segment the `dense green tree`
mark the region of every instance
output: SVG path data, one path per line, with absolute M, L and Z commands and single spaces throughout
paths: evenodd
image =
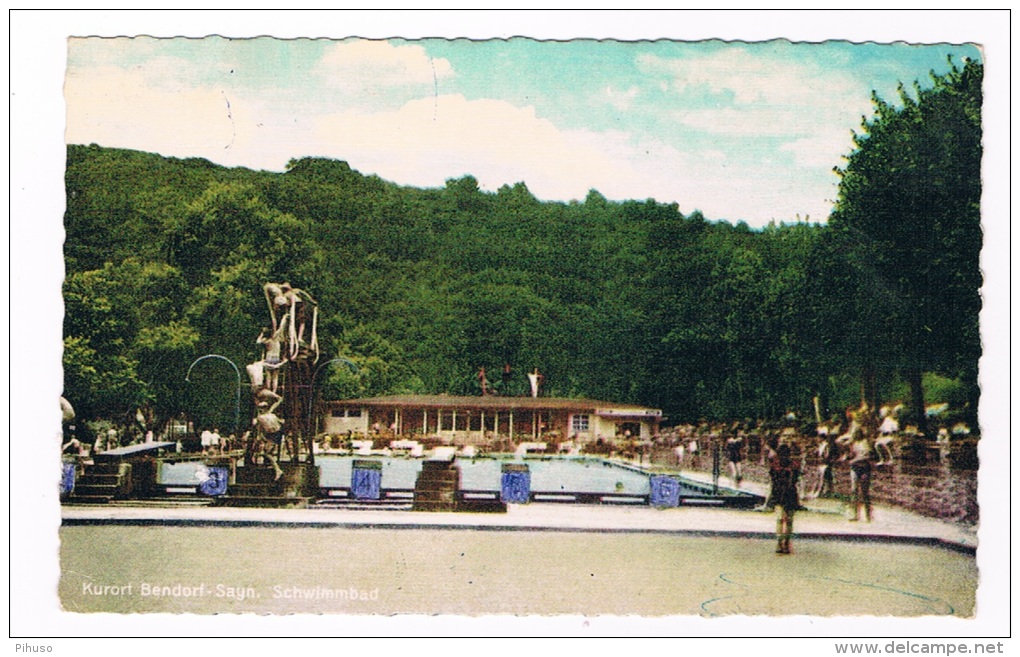
M 215 183 L 186 208 L 184 214 L 170 226 L 167 232 L 167 246 L 170 264 L 178 267 L 191 285 L 201 285 L 209 282 L 212 272 L 231 267 L 242 267 L 250 270 L 254 265 L 260 266 L 263 280 L 278 280 L 289 277 L 296 267 L 310 255 L 310 245 L 305 225 L 294 217 L 269 206 L 254 187 L 241 183 Z
M 923 371 L 938 371 L 962 378 L 971 391 L 971 413 L 976 411 L 977 390 L 976 367 L 980 352 L 978 324 L 981 278 L 979 263 L 981 244 L 980 211 L 981 115 L 983 66 L 970 60 L 961 68 L 954 64 L 949 74 L 933 75 L 930 88 L 900 89 L 899 105 L 874 97 L 875 112 L 855 137 L 855 148 L 842 169 L 838 200 L 830 224 L 848 250 L 858 283 L 857 308 L 867 320 L 857 334 L 865 337 L 853 350 L 865 370 L 866 397 L 875 397 L 873 380 L 878 369 L 900 369 L 912 383 L 911 404 L 915 421 L 924 422 Z
M 180 371 L 182 362 L 195 346 L 198 334 L 181 319 L 188 292 L 178 272 L 165 265 L 143 262 L 131 257 L 119 265 L 107 264 L 101 269 L 69 274 L 64 287 L 65 317 L 65 394 L 84 420 L 107 418 L 120 422 L 133 417 L 139 407 L 154 407 L 158 422 L 165 421 L 178 407 L 181 375 L 168 379 L 169 372 Z

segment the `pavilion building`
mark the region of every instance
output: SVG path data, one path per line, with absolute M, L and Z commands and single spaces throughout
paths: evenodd
M 512 442 L 533 441 L 573 441 L 579 444 L 595 443 L 600 438 L 606 441 L 628 435 L 633 439 L 648 440 L 656 433 L 662 416 L 661 410 L 638 405 L 594 400 L 545 397 L 455 396 L 445 395 L 396 395 L 324 402 L 319 432 L 329 434 L 361 434 L 386 433 L 412 438 L 437 438 L 446 444 L 477 445 L 508 439 Z

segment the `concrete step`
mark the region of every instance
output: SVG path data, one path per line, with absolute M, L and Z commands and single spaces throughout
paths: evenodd
M 110 463 L 97 463 L 86 466 L 85 476 L 93 475 L 117 475 L 121 474 L 123 464 L 115 462 Z
M 457 501 L 456 491 L 449 490 L 451 491 L 415 491 L 414 502 L 416 503 L 420 501 L 429 502 L 437 502 L 452 503 Z
M 321 509 L 369 510 L 382 510 L 405 511 L 412 509 L 412 504 L 410 501 L 404 502 L 398 502 L 382 500 L 378 501 L 351 499 L 353 500 L 320 500 L 314 503 L 310 508 Z
M 142 500 L 111 500 L 108 504 L 115 507 L 142 508 L 190 508 L 211 506 L 215 501 L 211 498 L 189 498 L 176 497 L 172 498 L 154 498 Z
M 422 462 L 422 473 L 428 473 L 450 471 L 459 471 L 456 465 L 451 462 L 445 461 L 436 461 L 426 460 Z
M 507 513 L 507 505 L 499 500 L 460 500 L 457 504 L 456 510 L 460 512 L 497 513 Z
M 65 503 L 77 505 L 106 505 L 112 501 L 112 497 L 99 495 L 86 495 L 72 494 Z
M 90 485 L 119 485 L 122 478 L 119 474 L 97 474 L 93 472 L 86 472 L 79 480 L 80 483 Z
M 230 495 L 215 498 L 215 502 L 216 506 L 237 507 L 283 508 L 307 508 L 314 498 L 306 497 L 257 496 L 247 496 L 241 497 Z
M 417 481 L 414 489 L 415 493 L 433 491 L 455 491 L 459 489 L 457 485 L 447 482 Z
M 115 485 L 99 484 L 77 483 L 72 494 L 76 496 L 93 496 L 113 498 L 119 493 L 119 486 Z
M 460 474 L 459 470 L 436 470 L 432 471 L 422 471 L 418 478 L 419 480 L 430 481 L 439 481 L 457 483 L 460 481 Z
M 256 497 L 272 497 L 281 495 L 283 489 L 279 482 L 273 482 L 269 483 L 237 483 L 228 485 L 228 491 L 231 496 Z
M 439 512 L 446 511 L 457 511 L 457 506 L 456 502 L 436 502 L 420 500 L 415 500 L 412 506 L 413 511 Z

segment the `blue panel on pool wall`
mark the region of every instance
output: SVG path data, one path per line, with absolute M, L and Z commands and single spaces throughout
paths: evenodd
M 75 483 L 76 467 L 74 463 L 62 463 L 62 472 L 60 490 L 61 495 L 68 495 L 73 491 Z
M 518 503 L 522 504 L 530 502 L 531 484 L 531 479 L 530 472 L 526 471 L 504 471 L 501 476 L 501 490 L 500 497 L 502 502 L 509 503 Z
M 202 479 L 198 487 L 198 492 L 203 495 L 214 496 L 226 495 L 228 485 L 228 471 L 226 467 L 208 467 L 205 472 L 206 478 Z
M 351 486 L 351 490 L 354 498 L 364 500 L 368 499 L 373 500 L 377 500 L 381 498 L 381 488 L 382 470 L 379 468 L 370 468 L 358 467 L 357 461 L 352 469 Z
M 679 503 L 680 490 L 681 486 L 680 482 L 673 478 L 668 476 L 659 475 L 650 477 L 650 487 L 651 491 L 650 500 L 650 505 L 658 507 L 677 507 Z

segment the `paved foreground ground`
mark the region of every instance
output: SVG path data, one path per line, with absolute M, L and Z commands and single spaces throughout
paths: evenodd
M 60 598 L 66 611 L 229 613 L 496 614 L 784 615 L 973 616 L 978 576 L 973 550 L 977 542 L 973 530 L 880 507 L 873 523 L 849 523 L 835 502 L 815 502 L 812 510 L 797 513 L 793 556 L 774 554 L 774 515 L 751 511 L 687 507 L 667 509 L 539 504 L 511 507 L 508 514 L 470 514 L 322 509 L 294 510 L 205 508 L 183 509 L 68 507 L 63 510 Z

